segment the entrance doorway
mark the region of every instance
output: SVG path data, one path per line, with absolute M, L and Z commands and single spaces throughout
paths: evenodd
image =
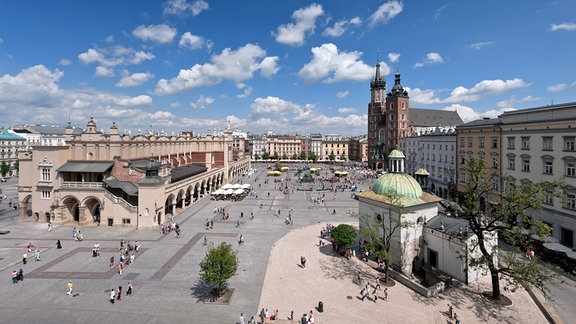
M 438 252 L 430 249 L 428 249 L 428 259 L 430 266 L 434 268 L 438 268 Z

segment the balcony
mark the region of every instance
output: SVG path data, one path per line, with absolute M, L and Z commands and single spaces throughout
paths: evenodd
M 68 181 L 64 181 L 62 184 L 61 188 L 64 189 L 103 189 L 103 183 L 101 182 L 84 182 Z

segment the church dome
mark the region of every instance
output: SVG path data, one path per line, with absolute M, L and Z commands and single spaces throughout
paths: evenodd
M 415 198 L 420 198 L 422 195 L 422 190 L 419 183 L 411 176 L 405 173 L 386 173 L 381 176 L 374 182 L 372 190 L 377 194 L 382 195 L 398 195 L 402 197 Z

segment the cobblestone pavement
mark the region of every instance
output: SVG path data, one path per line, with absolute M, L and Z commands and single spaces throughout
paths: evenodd
M 360 268 L 369 276 L 370 270 L 360 261 L 342 262 L 341 258 L 333 257 L 328 247 L 321 249 L 317 246 L 319 229 L 327 223 L 354 222 L 353 211 L 357 209 L 357 201 L 352 199 L 349 191 L 329 193 L 294 190 L 285 195 L 278 188 L 281 182 L 264 183 L 266 168 L 258 164 L 259 173 L 238 180 L 252 184 L 258 197 L 250 196 L 237 202 L 202 199 L 175 217 L 181 226 L 182 236 L 177 239 L 173 233 L 164 235 L 155 230 L 135 230 L 131 228 L 80 226 L 85 240 L 79 242 L 72 239 L 72 226 L 56 226 L 48 233 L 46 224 L 18 220 L 5 214 L 0 217 L 0 229 L 10 229 L 10 234 L 0 235 L 0 279 L 0 323 L 116 323 L 120 321 L 143 323 L 237 323 L 241 312 L 247 319 L 261 308 L 278 309 L 284 319 L 292 309 L 296 315 L 314 310 L 318 323 L 394 322 L 395 316 L 409 323 L 449 322 L 443 312 L 450 301 L 461 311 L 463 322 L 496 322 L 497 315 L 503 321 L 541 323 L 545 319 L 523 291 L 510 296 L 515 304 L 507 309 L 491 309 L 478 296 L 476 286 L 433 300 L 423 299 L 400 285 L 390 288 L 390 301 L 376 303 L 357 300 L 358 287 L 351 283 L 349 272 Z M 229 281 L 234 293 L 228 303 L 211 303 L 203 300 L 207 289 L 198 279 L 199 264 L 208 248 L 202 243 L 205 234 L 211 243 L 228 242 L 237 250 L 240 263 L 237 275 Z M 127 265 L 121 277 L 108 263 L 112 255 L 118 260 L 120 240 L 138 241 L 142 248 L 132 264 Z M 34 261 L 32 253 L 28 253 L 28 264 L 22 265 L 22 256 L 29 241 L 42 252 L 42 261 Z M 109 303 L 109 291 L 120 286 L 124 287 L 123 299 L 113 304 Z M 11 272 L 23 268 L 25 280 L 12 285 Z M 231 217 L 223 222 L 213 211 L 223 206 Z M 305 270 L 297 268 L 300 254 L 305 254 L 309 261 Z M 91 248 L 97 242 L 101 247 L 101 257 L 92 257 Z M 133 296 L 125 296 L 127 282 L 134 284 Z M 318 313 L 314 308 L 321 299 L 325 304 L 324 313 Z M 73 297 L 66 294 L 68 280 L 74 283 Z M 291 209 L 294 225 L 285 225 L 284 220 Z M 205 228 L 206 218 L 214 221 L 213 229 Z M 244 236 L 246 244 L 239 246 L 237 242 L 240 235 Z M 63 249 L 56 249 L 56 240 L 61 240 Z M 367 189 L 367 185 L 360 183 L 360 189 Z

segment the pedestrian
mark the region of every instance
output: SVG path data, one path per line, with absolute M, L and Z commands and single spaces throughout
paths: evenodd
M 121 300 L 122 286 L 118 286 L 117 296 L 117 300 Z
M 306 262 L 306 258 L 303 256 L 301 256 L 301 261 L 300 259 L 301 266 L 304 270 L 305 268 Z
M 122 275 L 123 274 L 124 264 L 123 262 L 120 262 L 118 266 L 118 271 L 119 275 Z
M 294 311 L 292 310 L 288 319 L 291 321 L 294 319 Z
M 364 254 L 365 260 L 365 262 L 368 262 L 369 258 L 369 252 L 367 249 Z
M 12 274 L 12 280 L 13 284 L 17 284 L 18 282 L 18 274 L 16 270 L 14 270 Z
M 51 232 L 52 230 L 52 224 L 50 221 L 48 224 L 48 232 Z
M 22 257 L 22 261 L 24 265 L 27 263 L 27 253 L 24 253 Z
M 450 304 L 448 304 L 448 314 L 451 319 L 453 318 L 453 306 Z
M 130 263 L 132 264 L 134 262 L 135 258 L 135 254 L 131 253 L 133 254 L 130 254 Z
M 132 292 L 133 286 L 129 281 L 127 285 L 126 295 L 132 295 Z
M 307 324 L 308 320 L 307 315 L 304 313 L 302 316 L 300 323 L 301 321 L 301 324 Z
M 114 256 L 112 256 L 111 258 L 110 256 L 109 263 L 110 268 L 114 266 Z
M 56 247 L 57 245 L 57 249 L 61 249 L 62 247 L 60 240 L 57 240 Z
M 455 312 L 454 314 L 455 324 L 460 324 L 460 321 L 458 316 Z
M 243 235 L 240 235 L 239 241 L 239 245 L 245 244 L 244 243 L 244 239 Z
M 262 324 L 264 324 L 265 323 L 266 315 L 264 308 L 262 308 L 259 314 L 260 319 Z
M 41 259 L 41 255 L 39 250 L 37 249 L 35 252 L 35 259 L 36 261 L 40 261 Z
M 75 227 L 74 227 L 72 231 L 73 238 L 76 240 L 77 236 L 77 231 Z
M 240 218 L 243 218 L 244 215 L 242 211 L 240 214 Z
M 23 281 L 24 279 L 23 271 L 21 268 L 18 272 L 18 279 L 19 281 Z
M 239 319 L 239 324 L 245 324 L 245 322 L 244 318 L 243 313 L 241 313 Z
M 67 295 L 72 295 L 73 287 L 73 285 L 71 281 L 69 281 L 67 285 L 68 290 Z
M 115 292 L 114 288 L 112 288 L 110 294 L 110 301 L 113 305 L 115 302 Z
M 530 253 L 530 260 L 533 260 L 535 255 L 535 254 L 534 250 L 531 250 Z
M 387 301 L 388 295 L 387 288 L 385 288 L 383 293 L 384 297 L 384 300 Z

